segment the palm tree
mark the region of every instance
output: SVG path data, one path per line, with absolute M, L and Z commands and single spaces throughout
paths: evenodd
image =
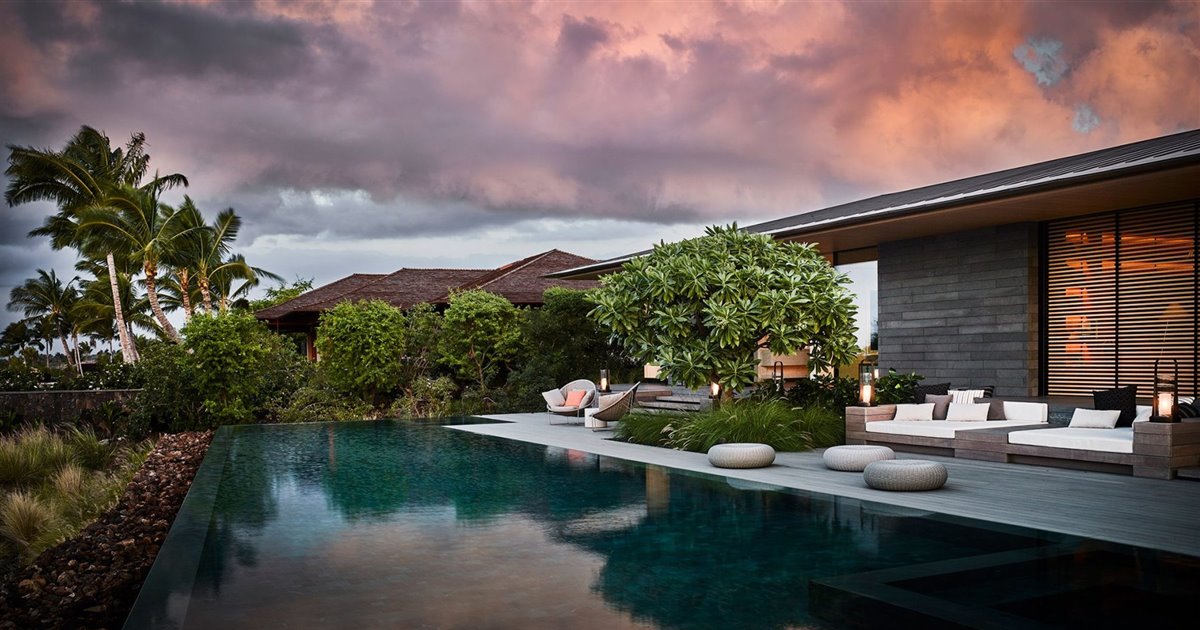
M 81 332 L 103 340 L 110 340 L 115 337 L 119 338 L 114 315 L 118 308 L 124 312 L 128 327 L 126 331 L 132 341 L 134 337 L 132 327 L 136 325 L 148 329 L 156 329 L 157 325 L 149 309 L 149 303 L 145 296 L 138 294 L 135 284 L 128 273 L 119 273 L 117 279 L 120 304 L 114 307 L 110 290 L 111 283 L 103 266 L 83 261 L 76 267 L 83 271 L 91 271 L 96 278 L 82 282 L 82 293 L 74 311 Z M 136 342 L 130 344 L 136 359 L 137 355 Z
M 120 336 L 123 358 L 130 363 L 137 358 L 118 295 L 116 264 L 111 251 L 99 251 L 92 247 L 85 231 L 80 231 L 77 213 L 80 209 L 97 204 L 115 188 L 122 186 L 140 186 L 157 190 L 187 184 L 186 178 L 178 173 L 157 178 L 146 184 L 140 184 L 148 171 L 150 157 L 145 151 L 145 135 L 140 133 L 133 134 L 125 149 L 112 149 L 109 138 L 103 133 L 85 125 L 60 151 L 10 145 L 9 164 L 5 172 L 10 179 L 4 197 L 10 206 L 37 201 L 51 201 L 57 204 L 59 212 L 47 218 L 43 226 L 31 232 L 29 236 L 49 236 L 55 250 L 73 246 L 84 255 L 105 259 L 109 269 L 116 324 Z
M 217 296 L 220 312 L 226 312 L 233 301 L 245 302 L 248 308 L 247 299 L 251 290 L 259 285 L 264 278 L 276 282 L 282 282 L 283 278 L 267 270 L 249 265 L 242 254 L 237 254 L 224 261 L 213 270 L 206 286 Z M 235 289 L 234 283 L 240 281 Z
M 130 262 L 140 264 L 150 307 L 166 337 L 177 343 L 182 341 L 178 332 L 167 318 L 158 298 L 157 281 L 161 262 L 178 258 L 178 250 L 196 228 L 186 226 L 180 213 L 169 205 L 159 202 L 162 187 L 140 188 L 124 185 L 99 202 L 77 211 L 80 230 L 88 233 L 93 245 L 109 252 L 122 252 Z
M 73 278 L 64 284 L 52 269 L 48 272 L 38 268 L 36 278 L 28 279 L 21 285 L 12 289 L 7 307 L 11 311 L 23 313 L 27 321 L 40 321 L 60 338 L 69 367 L 78 367 L 77 362 L 72 360 L 72 351 L 67 339 L 67 331 L 74 327 L 70 319 L 71 312 L 79 296 L 75 284 L 79 278 Z

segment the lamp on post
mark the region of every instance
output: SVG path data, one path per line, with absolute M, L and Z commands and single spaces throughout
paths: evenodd
M 782 393 L 784 386 L 784 366 L 783 362 L 778 360 L 774 362 L 772 369 L 772 379 L 777 393 Z
M 600 372 L 598 391 L 602 393 L 610 393 L 609 372 L 607 369 L 601 369 Z
M 1154 422 L 1176 422 L 1178 414 L 1177 410 L 1178 404 L 1178 363 L 1177 359 L 1171 359 L 1173 366 L 1173 377 L 1169 379 L 1159 373 L 1159 359 L 1156 359 L 1154 364 L 1152 410 L 1150 420 Z
M 721 391 L 721 387 L 719 383 L 715 381 L 710 383 L 710 396 L 714 401 L 718 401 L 720 399 Z
M 868 407 L 873 406 L 875 397 L 875 380 L 877 364 L 868 357 L 863 359 L 859 366 L 859 387 L 860 393 L 858 406 Z

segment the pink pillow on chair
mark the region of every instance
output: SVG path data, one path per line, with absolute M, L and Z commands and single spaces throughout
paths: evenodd
M 565 399 L 564 406 L 571 407 L 578 407 L 587 393 L 587 390 L 576 389 L 574 390 L 569 390 Z

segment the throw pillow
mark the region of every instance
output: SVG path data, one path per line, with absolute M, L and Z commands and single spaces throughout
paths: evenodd
M 623 393 L 616 393 L 612 394 L 604 395 L 599 396 L 598 400 L 599 410 L 603 411 L 622 398 Z
M 1002 399 L 983 397 L 974 399 L 974 403 L 985 404 L 989 404 L 989 409 L 987 417 L 988 421 L 1001 420 L 1007 420 L 1004 404 L 1006 402 Z
M 1069 427 L 1074 428 L 1084 428 L 1111 429 L 1117 426 L 1121 414 L 1121 410 L 1095 410 L 1080 408 L 1076 408 L 1070 422 Z
M 578 407 L 581 403 L 587 393 L 587 390 L 578 389 L 568 390 L 565 400 L 565 406 L 572 407 Z
M 1136 384 L 1107 390 L 1093 391 L 1094 410 L 1117 410 L 1121 411 L 1116 427 L 1130 427 L 1136 415 Z
M 934 403 L 925 403 L 921 404 L 897 404 L 895 417 L 892 420 L 905 421 L 928 421 L 933 419 Z
M 953 402 L 963 404 L 974 404 L 973 402 L 976 398 L 985 397 L 985 389 L 957 389 L 947 392 L 953 396 Z
M 990 404 L 985 403 L 981 404 L 971 403 L 956 403 L 952 402 L 949 406 L 946 420 L 951 421 L 982 422 L 987 420 Z
M 1193 418 L 1200 417 L 1200 410 L 1195 403 L 1185 403 L 1181 402 L 1177 408 L 1179 418 Z
M 947 395 L 950 384 L 948 383 L 917 385 L 914 388 L 914 395 L 913 402 L 919 404 L 925 402 L 925 396 L 929 394 L 940 395 Z
M 553 389 L 548 391 L 543 392 L 542 395 L 549 406 L 563 406 L 565 399 L 559 389 Z
M 952 402 L 952 396 L 948 394 L 944 395 L 926 394 L 923 402 L 928 403 L 934 403 L 933 420 L 945 420 L 949 404 Z

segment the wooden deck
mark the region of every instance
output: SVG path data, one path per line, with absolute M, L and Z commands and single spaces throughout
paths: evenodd
M 898 453 L 898 457 L 938 460 L 947 466 L 950 477 L 945 489 L 921 493 L 893 493 L 870 489 L 863 483 L 861 474 L 830 471 L 823 466 L 820 452 L 779 454 L 773 467 L 741 471 L 710 467 L 705 455 L 611 441 L 612 431 L 592 431 L 579 425 L 549 424 L 545 413 L 484 416 L 504 423 L 498 424 L 461 425 L 452 429 L 571 449 L 649 464 L 846 497 L 1043 530 L 1052 531 L 1200 557 L 1200 483 L 1188 480 L 1159 480 L 1018 464 L 1007 464 Z

